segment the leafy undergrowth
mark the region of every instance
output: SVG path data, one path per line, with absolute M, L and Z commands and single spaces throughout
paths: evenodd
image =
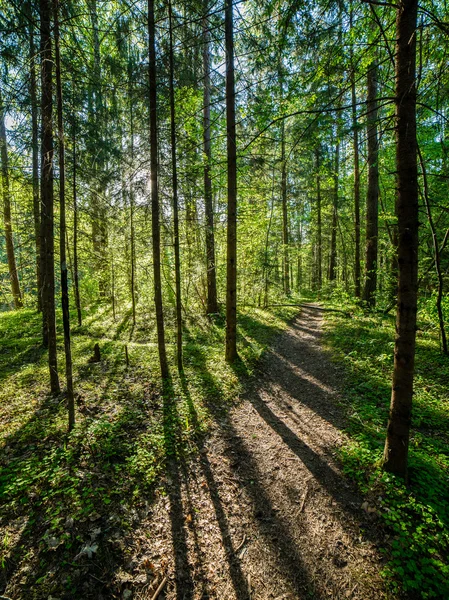
M 161 493 L 166 459 L 174 454 L 187 459 L 197 448 L 213 419 L 232 405 L 243 388 L 245 378 L 275 334 L 282 330 L 296 311 L 290 308 L 280 308 L 273 312 L 252 308 L 239 313 L 239 349 L 241 361 L 234 370 L 224 362 L 224 318 L 218 314 L 212 321 L 202 317 L 186 324 L 184 352 L 185 374 L 181 377 L 172 368 L 172 381 L 161 391 L 154 321 L 139 314 L 138 327 L 132 327 L 131 310 L 114 320 L 108 309 L 100 305 L 86 312 L 83 327 L 73 329 L 73 349 L 77 412 L 77 423 L 73 432 L 67 436 L 67 409 L 63 395 L 55 398 L 48 395 L 48 375 L 45 354 L 40 346 L 40 316 L 30 310 L 0 314 L 0 480 L 1 524 L 0 535 L 1 589 L 8 595 L 33 599 L 119 597 L 126 588 L 126 574 L 131 559 L 125 541 L 127 533 L 147 515 L 156 494 Z M 175 333 L 169 326 L 167 336 L 169 357 L 173 366 Z M 99 342 L 102 359 L 100 363 L 89 363 L 95 342 Z M 59 364 L 63 365 L 62 340 L 59 332 Z M 130 365 L 126 366 L 124 344 L 128 347 Z
M 380 464 L 384 445 L 391 391 L 394 339 L 394 322 L 392 317 L 365 315 L 356 309 L 351 319 L 334 312 L 327 318 L 326 339 L 337 361 L 341 364 L 346 375 L 346 392 L 344 402 L 348 412 L 350 441 L 341 451 L 344 466 L 347 473 L 356 480 L 387 526 L 388 534 L 384 550 L 389 560 L 385 572 L 394 593 L 405 592 L 408 598 L 449 598 L 449 359 L 440 353 L 437 335 L 424 329 L 418 330 L 416 364 L 415 388 L 409 461 L 409 483 L 407 487 L 398 479 L 381 471 Z

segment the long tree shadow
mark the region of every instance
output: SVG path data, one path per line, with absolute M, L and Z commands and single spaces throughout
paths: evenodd
M 192 575 L 192 568 L 189 561 L 188 550 L 188 538 L 186 516 L 183 505 L 182 494 L 182 483 L 179 462 L 183 460 L 179 444 L 182 428 L 176 404 L 176 397 L 171 380 L 165 380 L 163 394 L 163 425 L 167 475 L 166 492 L 169 498 L 170 506 L 169 512 L 171 528 L 171 536 L 173 548 L 175 573 L 176 595 L 177 600 L 189 600 L 193 598 L 194 586 Z
M 205 385 L 211 392 L 206 401 L 207 407 L 221 429 L 223 438 L 228 442 L 226 452 L 232 463 L 235 455 L 239 455 L 238 473 L 241 485 L 252 499 L 256 514 L 267 515 L 274 528 L 261 530 L 274 549 L 281 545 L 282 564 L 290 572 L 290 579 L 299 594 L 307 590 L 319 598 L 319 592 L 315 589 L 296 543 L 289 531 L 288 524 L 275 514 L 272 502 L 263 483 L 263 477 L 253 456 L 220 403 L 220 388 L 214 377 L 207 369 L 207 357 L 200 345 L 192 348 L 195 355 L 195 364 L 202 365 L 199 369 Z M 353 534 L 353 518 L 364 527 L 368 525 L 366 516 L 358 507 L 361 503 L 356 488 L 332 466 L 336 459 L 331 460 L 331 448 L 326 447 L 318 453 L 307 444 L 268 406 L 259 390 L 270 393 L 270 379 L 260 378 L 260 371 L 255 377 L 249 391 L 245 396 L 263 420 L 282 440 L 288 449 L 297 456 L 320 485 L 350 519 L 339 518 L 342 528 Z M 300 387 L 303 392 L 297 398 L 309 408 L 311 412 L 323 418 L 340 430 L 346 420 L 333 401 L 329 402 L 329 391 L 335 380 L 325 372 L 323 384 L 323 357 L 318 348 L 306 348 L 309 354 L 308 369 L 296 373 L 291 362 L 284 360 L 275 344 L 274 352 L 269 351 L 262 360 L 263 367 L 269 364 L 270 372 L 276 375 L 276 383 L 288 391 L 289 395 L 294 397 Z M 378 542 L 377 531 L 368 527 L 363 529 L 363 537 L 367 540 Z M 239 376 L 247 377 L 244 361 L 239 361 L 235 369 Z M 296 353 L 302 346 L 294 338 L 288 352 Z M 323 396 L 319 403 L 308 401 L 309 394 L 317 395 L 317 391 Z M 314 370 L 312 362 L 316 357 L 321 367 Z M 304 394 L 304 376 L 308 385 Z M 315 374 L 310 382 L 309 370 Z M 281 406 L 284 410 L 293 407 Z M 257 329 L 252 323 L 251 330 Z M 278 400 L 272 400 L 276 406 Z
M 211 465 L 202 438 L 198 438 L 198 447 L 200 454 L 200 461 L 201 469 L 206 481 L 220 531 L 223 545 L 225 550 L 231 579 L 237 598 L 244 600 L 249 597 L 249 592 L 248 583 L 244 575 L 233 544 L 228 519 L 222 503 Z M 197 431 L 200 429 L 198 415 L 188 387 L 187 381 L 183 373 L 180 379 L 184 398 L 187 404 L 190 419 Z M 211 383 L 209 379 L 207 383 Z M 215 392 L 219 392 L 216 388 Z
M 236 430 L 225 407 L 220 402 L 221 390 L 215 379 L 206 368 L 207 359 L 201 348 L 197 347 L 193 350 L 199 365 L 202 360 L 201 375 L 207 388 L 211 392 L 205 404 L 218 425 L 226 443 L 225 447 L 226 457 L 235 465 L 235 456 L 239 456 L 238 464 L 234 467 L 241 487 L 251 499 L 254 513 L 260 524 L 260 531 L 271 550 L 272 555 L 278 557 L 279 568 L 288 573 L 289 581 L 300 597 L 305 593 L 317 600 L 325 599 L 315 587 L 295 541 L 291 534 L 288 524 L 278 515 L 263 483 L 263 478 L 253 456 Z M 201 452 L 203 472 L 207 480 L 223 539 L 230 539 L 226 516 L 220 503 L 218 492 L 214 483 L 212 470 L 205 448 Z M 234 558 L 230 565 L 231 578 L 238 598 L 246 598 L 249 593 L 247 582 L 241 578 L 241 568 L 237 568 L 238 563 L 232 545 L 228 542 L 228 555 Z M 195 419 L 194 407 L 191 402 L 192 419 Z M 240 373 L 246 370 L 241 362 Z M 185 396 L 189 397 L 188 390 L 184 390 Z

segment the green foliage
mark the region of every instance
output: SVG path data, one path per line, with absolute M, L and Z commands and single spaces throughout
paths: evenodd
M 389 408 L 394 339 L 394 326 L 392 318 L 380 316 L 367 316 L 355 311 L 351 319 L 333 315 L 327 322 L 327 340 L 346 377 L 345 405 L 350 421 L 349 431 L 350 441 L 340 450 L 345 472 L 358 481 L 362 490 L 374 505 L 388 532 L 384 550 L 388 559 L 384 574 L 388 577 L 392 589 L 395 593 L 402 589 L 411 598 L 449 598 L 449 402 L 447 382 L 449 378 L 449 362 L 439 351 L 438 340 L 434 333 L 420 331 L 417 340 L 415 390 L 409 461 L 409 486 L 405 485 L 394 476 L 382 472 L 380 467 Z

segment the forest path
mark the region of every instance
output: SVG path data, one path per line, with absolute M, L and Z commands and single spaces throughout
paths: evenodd
M 228 413 L 214 414 L 216 426 L 197 457 L 188 465 L 172 464 L 165 495 L 155 505 L 149 520 L 134 535 L 142 540 L 139 553 L 155 564 L 160 577 L 166 573 L 165 598 L 178 600 L 215 598 L 223 600 L 308 599 L 377 599 L 385 597 L 380 575 L 381 559 L 376 548 L 376 520 L 361 510 L 362 499 L 351 482 L 344 477 L 335 458 L 335 449 L 343 440 L 344 416 L 336 404 L 339 373 L 321 346 L 322 315 L 319 308 L 308 305 L 266 354 L 260 364 L 260 375 L 239 406 Z M 151 599 L 155 584 L 142 590 L 134 597 Z

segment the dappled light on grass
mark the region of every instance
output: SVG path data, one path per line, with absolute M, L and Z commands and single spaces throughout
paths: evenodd
M 165 469 L 174 469 L 173 461 L 185 461 L 190 454 L 197 452 L 211 418 L 210 407 L 225 412 L 238 397 L 242 387 L 239 375 L 224 362 L 224 323 L 220 315 L 211 320 L 201 318 L 186 324 L 184 355 L 185 374 L 181 380 L 175 372 L 169 388 L 161 390 L 157 350 L 151 330 L 133 329 L 128 310 L 113 320 L 110 309 L 100 305 L 86 314 L 82 328 L 74 327 L 72 341 L 76 390 L 76 427 L 67 435 L 67 410 L 64 396 L 48 397 L 46 357 L 39 344 L 41 318 L 33 310 L 0 314 L 0 340 L 2 344 L 0 363 L 2 423 L 0 477 L 2 527 L 5 541 L 2 551 L 3 576 L 12 595 L 22 595 L 22 590 L 34 589 L 37 597 L 67 594 L 71 597 L 98 598 L 98 593 L 115 593 L 121 585 L 116 575 L 127 561 L 123 540 L 136 524 L 137 515 L 151 503 L 156 490 L 164 486 Z M 294 309 L 280 309 L 276 315 L 267 311 L 246 311 L 242 316 L 241 339 L 244 368 L 248 373 L 274 334 L 284 328 Z M 101 363 L 89 363 L 95 341 L 100 345 Z M 176 493 L 170 491 L 174 514 L 178 511 Z M 128 344 L 130 367 L 126 366 L 124 344 Z M 169 358 L 174 358 L 174 345 L 168 345 Z M 59 346 L 58 357 L 62 365 L 62 350 Z

